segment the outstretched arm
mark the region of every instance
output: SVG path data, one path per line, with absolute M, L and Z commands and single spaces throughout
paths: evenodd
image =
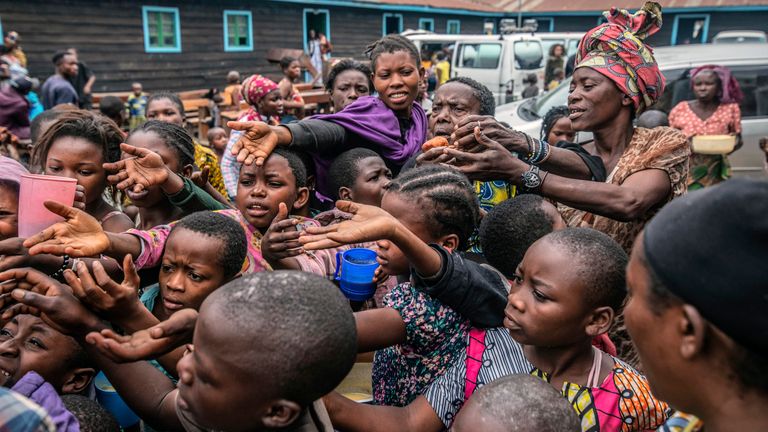
M 323 400 L 335 429 L 346 432 L 388 432 L 392 431 L 409 432 L 438 432 L 444 429 L 443 423 L 424 396 L 419 396 L 412 403 L 404 407 L 377 406 L 357 403 L 334 392 L 324 397 Z

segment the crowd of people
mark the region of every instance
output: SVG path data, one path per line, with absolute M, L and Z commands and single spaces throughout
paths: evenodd
M 430 88 L 421 53 L 404 36 L 386 35 L 366 48 L 367 62 L 337 61 L 323 80 L 332 111 L 308 116 L 298 88 L 302 64 L 290 56 L 281 60 L 282 81 L 230 72 L 222 100 L 247 105 L 237 119 L 196 138 L 187 131 L 184 106 L 178 95 L 133 84 L 128 100 L 100 98 L 98 112 L 88 109 L 94 77 L 71 50 L 54 55 L 55 74 L 40 87 L 44 110 L 30 122 L 30 157 L 0 156 L 0 425 L 0 430 L 27 431 L 208 430 L 365 431 L 617 431 L 706 432 L 768 430 L 768 272 L 768 180 L 730 178 L 727 156 L 692 154 L 691 138 L 700 135 L 732 135 L 740 147 L 739 85 L 725 68 L 713 64 L 690 71 L 695 100 L 681 102 L 668 114 L 653 109 L 666 84 L 645 38 L 661 28 L 662 7 L 650 1 L 634 14 L 613 7 L 603 23 L 585 33 L 576 52 L 567 107 L 553 107 L 543 119 L 541 134 L 533 137 L 496 120 L 493 92 L 469 76 L 446 78 Z M 46 201 L 44 206 L 62 220 L 27 238 L 19 238 L 22 177 L 32 173 L 77 179 L 73 202 Z M 346 253 L 361 249 L 374 251 L 376 267 L 366 299 L 352 298 L 337 275 L 347 267 Z M 117 408 L 94 395 L 98 373 L 140 420 L 117 423 Z M 353 371 L 362 371 L 371 399 L 362 401 L 342 389 Z M 562 46 L 554 46 L 546 83 L 560 80 L 566 63 Z M 24 52 L 7 44 L 3 52 L 25 67 Z M 331 44 L 312 34 L 315 50 L 326 56 Z M 2 140 L 25 138 L 16 128 L 0 132 Z M 591 132 L 591 142 L 576 144 L 579 132 Z M 8 88 L 18 92 L 19 81 L 10 77 Z

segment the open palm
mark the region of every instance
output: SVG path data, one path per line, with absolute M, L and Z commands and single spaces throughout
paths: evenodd
M 268 124 L 258 121 L 247 121 L 245 122 L 228 122 L 227 125 L 232 129 L 244 132 L 233 146 L 231 153 L 236 156 L 238 162 L 248 165 L 255 163 L 262 166 L 266 159 L 272 152 L 278 143 L 278 136 L 272 130 Z
M 64 217 L 65 221 L 57 223 L 24 241 L 24 246 L 29 248 L 29 254 L 34 255 L 44 253 L 59 255 L 67 254 L 73 257 L 88 257 L 98 255 L 107 250 L 109 246 L 109 239 L 103 230 L 99 221 L 83 211 L 54 201 L 45 201 L 45 207 L 52 212 Z
M 125 144 L 121 144 L 121 150 L 129 157 L 113 163 L 106 163 L 103 165 L 104 169 L 117 173 L 109 176 L 108 181 L 122 190 L 133 187 L 134 192 L 140 192 L 145 189 L 155 185 L 162 185 L 168 178 L 168 169 L 160 155 L 147 149 L 139 148 Z
M 310 250 L 337 247 L 342 245 L 366 242 L 393 238 L 399 222 L 387 212 L 378 207 L 359 204 L 348 201 L 338 201 L 336 205 L 338 209 L 353 214 L 352 218 L 339 223 L 322 227 L 308 227 L 299 239 L 306 249 Z

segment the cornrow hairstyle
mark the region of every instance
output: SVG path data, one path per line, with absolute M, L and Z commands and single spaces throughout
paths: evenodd
M 338 192 L 341 187 L 352 187 L 356 179 L 360 173 L 359 168 L 359 162 L 364 159 L 371 157 L 381 158 L 375 151 L 365 148 L 354 148 L 343 153 L 334 159 L 329 169 L 328 174 L 330 182 L 330 191 L 332 200 L 339 200 Z
M 158 100 L 163 100 L 165 99 L 170 101 L 174 104 L 181 114 L 182 118 L 185 118 L 185 112 L 184 108 L 183 103 L 177 94 L 171 92 L 165 91 L 154 93 L 149 96 L 145 108 L 145 116 L 147 110 L 152 102 Z
M 491 116 L 495 115 L 495 101 L 492 92 L 484 85 L 466 76 L 460 76 L 449 79 L 446 83 L 457 82 L 472 88 L 473 95 L 480 103 L 480 115 L 487 115 Z
M 403 51 L 410 55 L 417 65 L 421 66 L 421 57 L 419 51 L 409 39 L 397 34 L 391 34 L 383 37 L 372 44 L 368 45 L 364 53 L 370 60 L 372 67 L 375 71 L 376 65 L 376 61 L 381 54 L 388 53 L 393 53 Z
M 156 120 L 149 120 L 131 131 L 129 138 L 138 132 L 153 133 L 165 142 L 166 146 L 175 152 L 178 158 L 179 166 L 182 169 L 189 165 L 194 165 L 195 161 L 195 152 L 193 139 L 185 129 L 176 125 Z
M 542 126 L 540 140 L 546 140 L 554 125 L 557 121 L 564 117 L 568 117 L 570 113 L 567 106 L 554 106 L 547 112 L 543 118 L 542 122 Z M 549 143 L 554 145 L 555 143 Z
M 48 153 L 53 143 L 57 140 L 64 137 L 72 137 L 85 139 L 102 149 L 103 158 L 105 162 L 114 162 L 120 159 L 121 151 L 119 147 L 124 139 L 122 132 L 114 122 L 103 115 L 84 110 L 72 110 L 64 112 L 57 116 L 57 120 L 46 130 L 34 145 L 31 154 L 31 165 L 40 170 L 44 167 Z
M 297 61 L 297 59 L 293 57 L 289 56 L 284 56 L 280 59 L 279 64 L 282 70 L 286 69 L 290 66 L 292 62 Z
M 338 75 L 348 70 L 355 70 L 360 72 L 368 79 L 369 92 L 373 92 L 374 88 L 372 78 L 372 71 L 367 65 L 350 59 L 345 59 L 333 66 L 326 81 L 326 89 L 329 93 L 332 92 Z
M 184 217 L 173 227 L 171 233 L 178 229 L 185 229 L 221 241 L 220 251 L 217 255 L 218 263 L 221 267 L 225 280 L 230 280 L 239 273 L 246 258 L 247 250 L 247 240 L 241 226 L 236 220 L 219 213 L 208 211 L 201 211 Z
M 277 147 L 273 150 L 272 155 L 278 155 L 286 159 L 296 180 L 296 188 L 307 187 L 307 169 L 303 160 L 296 152 L 281 147 Z
M 470 238 L 479 220 L 479 204 L 472 184 L 465 175 L 452 168 L 439 165 L 425 165 L 404 172 L 390 183 L 387 191 L 397 193 L 410 200 L 423 206 L 422 213 L 432 236 L 436 238 L 455 233 L 459 238 L 459 250 L 466 250 Z

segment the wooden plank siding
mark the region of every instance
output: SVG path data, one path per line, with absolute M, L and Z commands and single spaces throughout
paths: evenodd
M 143 2 L 112 0 L 99 1 L 79 0 L 26 0 L 22 2 L 0 2 L 0 17 L 4 30 L 17 30 L 22 37 L 22 46 L 28 57 L 30 74 L 45 79 L 54 72 L 50 60 L 55 51 L 72 47 L 78 48 L 80 57 L 98 76 L 93 92 L 110 92 L 127 91 L 133 81 L 141 82 L 146 91 L 170 90 L 174 91 L 225 86 L 226 72 L 237 69 L 243 77 L 253 73 L 261 73 L 274 78 L 282 76 L 277 67 L 265 59 L 268 48 L 303 48 L 303 8 L 317 8 L 317 4 L 295 4 L 253 0 L 148 0 Z M 382 10 L 357 8 L 322 7 L 330 12 L 333 55 L 362 59 L 365 46 L 382 36 Z M 181 53 L 145 53 L 141 6 L 178 7 L 181 30 Z M 224 52 L 223 10 L 251 10 L 253 18 L 253 52 Z M 403 28 L 418 28 L 418 18 L 434 18 L 436 32 L 445 33 L 447 19 L 461 19 L 461 33 L 480 33 L 483 25 L 483 17 L 455 15 L 423 14 L 403 12 Z

